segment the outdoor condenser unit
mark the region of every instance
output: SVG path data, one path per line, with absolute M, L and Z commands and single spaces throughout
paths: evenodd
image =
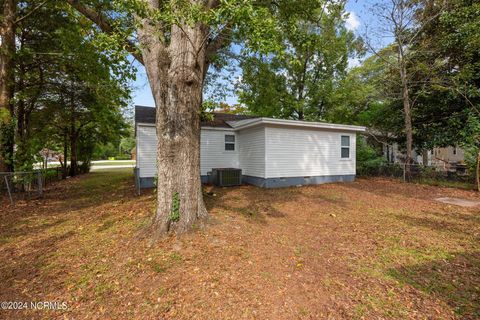
M 212 171 L 212 184 L 223 187 L 232 186 L 236 186 L 241 185 L 242 170 L 233 168 L 213 168 Z

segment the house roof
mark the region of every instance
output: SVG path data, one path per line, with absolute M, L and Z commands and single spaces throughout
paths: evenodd
M 339 124 L 335 124 L 323 122 L 304 121 L 279 119 L 241 115 L 213 112 L 213 120 L 204 121 L 200 122 L 202 127 L 210 127 L 225 128 L 242 129 L 262 124 L 278 125 L 296 127 L 312 128 L 332 130 L 340 130 L 347 131 L 364 132 L 367 128 L 360 126 Z M 135 120 L 136 124 L 140 123 L 149 124 L 155 124 L 155 107 L 135 106 Z
M 234 121 L 238 121 L 248 119 L 252 119 L 256 117 L 246 115 L 242 115 L 232 114 L 213 112 L 213 118 L 210 120 L 201 121 L 201 126 L 204 127 L 232 128 L 233 127 L 226 122 Z M 156 114 L 156 109 L 153 107 L 139 106 L 135 106 L 135 123 L 155 124 Z
M 135 106 L 135 123 L 150 123 L 155 124 L 156 113 L 154 107 L 138 106 L 139 105 Z

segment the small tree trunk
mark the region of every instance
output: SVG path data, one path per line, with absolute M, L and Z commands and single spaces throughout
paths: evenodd
M 13 167 L 12 158 L 13 160 L 14 133 L 13 122 L 13 109 L 12 100 L 14 92 L 14 62 L 13 60 L 15 52 L 15 30 L 16 0 L 4 0 L 2 10 L 2 23 L 0 27 L 0 36 L 1 40 L 0 51 L 0 172 L 7 171 L 11 171 Z
M 70 130 L 69 134 L 70 142 L 70 170 L 69 175 L 72 177 L 77 174 L 77 142 L 78 136 L 75 122 L 76 122 L 75 115 L 76 117 L 75 110 L 75 100 L 74 91 L 72 90 L 72 93 L 70 95 Z M 73 89 L 73 80 L 71 80 L 71 85 L 72 89 Z
M 401 41 L 398 41 L 398 59 L 400 70 L 400 75 L 402 86 L 402 97 L 403 105 L 406 140 L 406 149 L 405 172 L 405 177 L 407 181 L 411 181 L 411 166 L 412 162 L 413 138 L 413 134 L 411 114 L 410 95 L 409 96 L 408 78 L 405 59 L 402 45 Z
M 69 175 L 73 177 L 77 174 L 77 139 L 76 134 L 71 134 L 70 137 L 70 170 Z
M 422 161 L 424 166 L 428 166 L 429 165 L 428 156 L 428 150 L 424 150 L 426 149 L 422 150 Z
M 63 162 L 62 179 L 66 179 L 68 175 L 67 169 L 68 167 L 67 163 L 68 157 L 68 131 L 65 127 L 64 132 L 63 151 Z
M 477 155 L 477 159 L 476 172 L 476 181 L 477 189 L 480 193 L 480 150 Z
M 156 123 L 158 141 L 157 152 L 157 209 L 152 226 L 153 237 L 158 237 L 171 232 L 179 234 L 187 232 L 199 221 L 207 217 L 207 213 L 203 200 L 200 176 L 200 112 L 201 108 L 204 68 L 206 67 L 204 50 L 198 50 L 207 33 L 205 29 L 199 25 L 192 27 L 185 25 L 181 29 L 173 26 L 172 37 L 168 52 L 162 50 L 158 45 L 158 40 L 150 36 L 149 25 L 145 25 L 139 33 L 141 37 L 142 45 L 147 48 L 142 51 L 149 80 L 155 99 L 157 112 Z

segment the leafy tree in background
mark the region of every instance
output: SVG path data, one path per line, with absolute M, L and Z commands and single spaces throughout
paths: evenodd
M 413 143 L 414 129 L 412 123 L 412 114 L 415 107 L 418 96 L 412 94 L 415 85 L 419 85 L 414 80 L 418 65 L 412 61 L 412 46 L 414 42 L 418 40 L 424 29 L 430 26 L 444 8 L 444 1 L 439 1 L 433 4 L 438 11 L 432 15 L 426 15 L 424 10 L 429 1 L 403 0 L 392 0 L 390 1 L 377 1 L 372 4 L 372 12 L 378 20 L 378 25 L 370 31 L 372 33 L 368 37 L 367 44 L 373 54 L 378 54 L 371 40 L 371 36 L 384 38 L 389 36 L 394 40 L 391 45 L 394 49 L 396 59 L 395 63 L 388 62 L 391 68 L 397 71 L 400 87 L 400 94 L 397 100 L 401 101 L 403 114 L 406 157 L 405 162 L 406 164 L 405 173 L 408 180 L 411 176 L 411 169 L 410 165 L 413 161 Z
M 338 104 L 331 109 L 328 113 L 328 118 L 335 122 L 357 124 L 366 126 L 386 136 L 390 133 L 397 135 L 401 132 L 403 127 L 402 123 L 403 119 L 401 112 L 394 103 L 398 98 L 398 88 L 400 84 L 396 75 L 395 70 L 390 67 L 395 61 L 395 53 L 392 47 L 388 46 L 365 60 L 361 65 L 350 69 L 345 79 L 341 81 L 342 91 L 342 96 Z
M 16 44 L 9 53 L 9 61 L 8 75 L 11 79 L 12 87 L 1 86 L 1 94 L 11 96 L 8 100 L 9 117 L 11 134 L 2 136 L 7 146 L 1 152 L 7 151 L 8 157 L 0 157 L 8 160 L 9 168 L 19 171 L 32 170 L 34 162 L 38 161 L 39 151 L 45 148 L 63 152 L 65 157 L 70 154 L 72 164 L 70 174 L 76 174 L 77 153 L 86 159 L 79 160 L 87 164 L 90 157 L 83 145 L 97 143 L 116 137 L 123 132 L 125 126 L 121 110 L 126 104 L 129 94 L 128 80 L 131 79 L 131 67 L 127 60 L 125 52 L 106 49 L 97 32 L 91 28 L 92 24 L 87 18 L 73 15 L 63 3 L 48 1 L 9 1 L 1 3 L 4 10 L 8 9 L 14 14 L 13 35 Z M 15 152 L 10 147 L 16 145 Z M 82 132 L 89 130 L 88 135 Z
M 280 8 L 280 14 L 283 18 L 280 32 L 283 48 L 282 52 L 263 54 L 251 54 L 247 51 L 241 58 L 240 65 L 243 71 L 242 79 L 238 87 L 239 101 L 247 106 L 250 113 L 264 116 L 295 119 L 328 119 L 330 111 L 336 107 L 344 97 L 345 93 L 342 83 L 347 73 L 348 59 L 357 56 L 362 50 L 361 41 L 355 38 L 354 34 L 345 28 L 346 13 L 344 7 L 345 1 L 323 1 L 322 5 L 309 10 L 300 6 Z
M 422 31 L 418 39 L 413 45 L 413 59 L 417 67 L 416 81 L 420 84 L 415 87 L 419 97 L 417 110 L 414 114 L 413 122 L 416 129 L 416 144 L 428 148 L 460 145 L 471 156 L 467 158 L 477 160 L 479 150 L 477 124 L 480 118 L 480 36 L 478 32 L 480 25 L 480 5 L 477 1 L 461 0 L 448 0 L 443 10 L 439 10 L 441 1 L 435 1 L 424 1 L 424 9 L 417 19 L 429 19 L 433 21 Z M 471 172 L 476 172 L 469 160 Z

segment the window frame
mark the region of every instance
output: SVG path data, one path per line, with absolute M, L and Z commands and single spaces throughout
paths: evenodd
M 236 138 L 234 134 L 225 134 L 224 137 L 224 151 L 227 152 L 235 152 L 236 150 Z M 227 141 L 227 137 L 233 137 L 233 141 Z M 227 149 L 227 145 L 232 146 L 233 146 L 233 149 Z
M 340 159 L 343 160 L 350 160 L 351 158 L 351 136 L 349 135 L 341 135 L 340 138 Z M 348 150 L 348 157 L 344 157 L 343 155 L 343 151 L 344 149 Z M 343 141 L 345 136 L 346 137 L 348 138 L 348 145 L 344 145 Z

